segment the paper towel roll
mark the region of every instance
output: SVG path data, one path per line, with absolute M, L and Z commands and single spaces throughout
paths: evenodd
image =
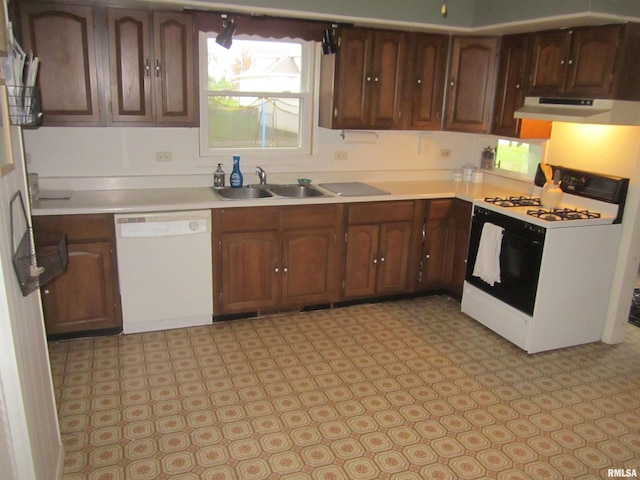
M 343 130 L 341 135 L 345 143 L 376 143 L 379 135 L 375 132 L 367 131 L 347 131 Z

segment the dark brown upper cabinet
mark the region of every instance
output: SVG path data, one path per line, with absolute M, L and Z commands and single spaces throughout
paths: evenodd
M 638 60 L 640 53 L 640 39 L 639 24 L 616 24 L 611 25 L 575 28 L 567 30 L 539 32 L 533 35 L 532 60 L 530 71 L 530 84 L 528 95 L 537 96 L 552 96 L 557 95 L 578 97 L 611 98 L 631 100 L 640 100 L 640 66 Z
M 194 39 L 191 15 L 174 12 L 155 12 L 109 8 L 108 13 L 109 61 L 111 85 L 110 123 L 135 122 L 180 125 L 193 125 L 195 121 L 195 92 L 193 59 Z
M 524 103 L 527 85 L 530 59 L 531 35 L 507 35 L 501 40 L 493 117 L 491 133 L 516 138 L 549 138 L 551 131 L 551 122 L 538 120 L 531 120 L 515 119 L 514 114 Z
M 413 130 L 438 130 L 442 128 L 442 122 L 443 100 L 449 37 L 445 35 L 412 33 L 409 37 L 407 44 L 407 70 L 405 94 L 405 105 L 404 109 L 407 113 L 404 117 L 405 128 Z
M 155 125 L 192 126 L 197 124 L 197 77 L 194 71 L 196 52 L 192 19 L 189 14 L 178 12 L 158 12 L 47 2 L 24 1 L 18 5 L 23 45 L 26 51 L 32 51 L 41 61 L 38 82 L 42 98 L 44 125 Z
M 98 67 L 99 63 L 94 20 L 94 7 L 88 6 L 34 2 L 20 2 L 19 7 L 22 35 L 22 44 L 25 51 L 32 51 L 40 60 L 38 83 L 41 93 L 44 124 L 97 124 L 101 122 Z
M 486 133 L 490 131 L 498 47 L 498 37 L 454 37 L 451 50 L 450 70 L 445 115 L 444 130 L 450 130 L 477 133 Z
M 323 55 L 321 62 L 320 99 L 319 125 L 326 128 L 363 128 L 392 129 L 401 127 L 402 105 L 402 91 L 406 42 L 406 33 L 386 30 L 375 30 L 364 28 L 345 28 L 340 32 L 338 54 Z

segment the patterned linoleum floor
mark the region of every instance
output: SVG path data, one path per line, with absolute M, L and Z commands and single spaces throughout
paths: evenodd
M 50 343 L 51 361 L 65 452 L 65 480 L 78 479 L 321 479 L 325 480 L 478 478 L 523 479 L 611 478 L 608 469 L 640 469 L 640 329 L 629 324 L 626 343 L 614 346 L 598 343 L 529 356 L 458 311 L 459 302 L 439 296 L 402 301 L 217 323 L 210 326 L 122 336 L 69 340 Z

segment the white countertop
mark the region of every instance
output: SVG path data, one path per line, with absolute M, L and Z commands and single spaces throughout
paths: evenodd
M 274 197 L 265 199 L 233 200 L 221 200 L 210 187 L 103 190 L 88 190 L 74 191 L 70 199 L 42 200 L 35 201 L 32 207 L 32 215 L 65 215 L 72 214 L 150 212 L 257 206 L 363 202 L 364 201 L 385 201 L 411 199 L 450 198 L 458 198 L 468 201 L 491 196 L 508 195 L 519 195 L 524 193 L 485 183 L 456 182 L 445 180 L 366 182 L 371 186 L 387 191 L 390 195 L 358 196 L 338 196 L 326 191 L 327 197 L 297 198 Z

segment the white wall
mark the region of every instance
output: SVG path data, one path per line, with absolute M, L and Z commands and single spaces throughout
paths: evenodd
M 561 123 L 554 123 L 551 140 L 547 143 L 547 163 L 624 177 L 631 178 L 623 220 L 623 232 L 618 254 L 603 339 L 609 343 L 618 343 L 623 341 L 640 258 L 640 127 L 612 126 L 595 126 Z
M 47 177 L 104 177 L 201 175 L 206 185 L 211 184 L 211 176 L 218 162 L 223 162 L 227 175 L 231 170 L 231 154 L 223 157 L 199 157 L 198 128 L 146 128 L 142 127 L 88 128 L 43 127 L 24 132 L 29 171 L 38 173 L 46 187 Z M 448 132 L 431 132 L 379 131 L 376 143 L 346 143 L 341 136 L 341 131 L 318 128 L 315 137 L 315 154 L 303 156 L 243 156 L 241 162 L 246 184 L 255 181 L 253 174 L 256 165 L 263 166 L 269 174 L 303 172 L 316 174 L 313 180 L 320 180 L 323 175 L 349 175 L 349 171 L 361 175 L 366 171 L 376 172 L 380 175 L 413 175 L 414 171 L 424 171 L 424 175 L 437 174 L 450 177 L 450 170 L 468 163 L 479 165 L 481 150 L 488 145 L 495 145 L 495 137 Z M 161 151 L 172 151 L 173 162 L 157 162 L 155 153 Z M 335 160 L 335 151 L 347 151 L 347 160 Z M 439 155 L 442 149 L 451 149 L 451 158 L 443 158 Z M 82 181 L 76 181 L 74 187 L 82 189 Z
M 13 126 L 16 169 L 0 179 L 0 274 L 0 477 L 7 480 L 20 480 L 31 479 L 46 480 L 61 479 L 64 454 L 58 425 L 44 325 L 39 295 L 37 291 L 23 298 L 12 264 L 12 247 L 9 209 L 10 201 L 16 191 L 25 191 L 25 179 L 19 131 Z M 23 235 L 25 226 L 24 220 L 20 222 L 21 212 L 19 204 L 14 204 L 15 227 L 17 241 Z

